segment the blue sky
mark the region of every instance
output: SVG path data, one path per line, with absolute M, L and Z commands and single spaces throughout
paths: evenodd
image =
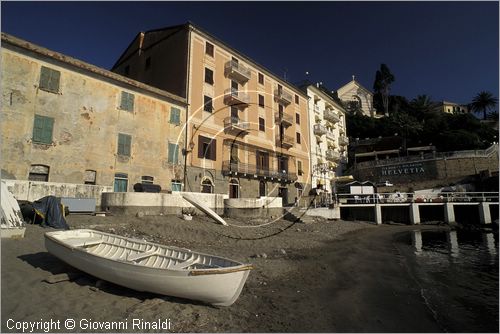
M 104 68 L 109 69 L 138 32 L 179 24 L 191 21 L 266 67 L 276 74 L 294 83 L 307 77 L 314 82 L 322 82 L 334 91 L 351 80 L 351 74 L 366 87 L 372 89 L 375 73 L 381 63 L 386 63 L 396 78 L 391 93 L 405 96 L 410 100 L 420 94 L 428 94 L 434 101 L 445 100 L 467 104 L 479 91 L 488 90 L 498 97 L 499 83 L 499 1 L 476 2 L 223 2 L 40 2 L 1 2 L 1 31 Z

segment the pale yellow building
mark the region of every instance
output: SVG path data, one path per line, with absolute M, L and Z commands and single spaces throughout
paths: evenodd
M 183 126 L 185 122 L 186 106 L 185 99 L 175 95 L 28 42 L 2 33 L 1 68 L 2 101 L 1 106 L 1 164 L 2 178 L 20 180 L 32 180 L 49 182 L 114 186 L 115 191 L 132 191 L 135 183 L 157 183 L 165 190 L 180 190 L 183 176 L 183 162 L 180 151 L 184 148 Z
M 189 116 L 187 137 L 188 149 L 185 156 L 188 168 L 185 183 L 185 191 L 229 193 L 230 197 L 282 196 L 284 204 L 291 203 L 305 191 L 310 183 L 309 158 L 310 145 L 307 106 L 307 95 L 296 87 L 281 79 L 254 61 L 193 24 L 187 24 L 139 33 L 115 64 L 111 70 L 187 98 Z
M 311 169 L 311 186 L 317 193 L 320 197 L 317 203 L 324 204 L 329 204 L 332 200 L 335 189 L 335 181 L 337 177 L 342 176 L 343 171 L 347 162 L 347 154 L 348 138 L 346 134 L 346 110 L 327 93 L 319 83 L 315 85 L 309 84 L 301 87 L 307 94 L 309 98 L 310 140 L 311 144 L 310 157 Z

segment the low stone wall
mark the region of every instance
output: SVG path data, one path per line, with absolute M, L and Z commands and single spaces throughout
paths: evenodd
M 255 218 L 280 216 L 283 214 L 282 199 L 281 197 L 261 197 L 259 198 L 229 198 L 224 200 L 224 214 L 226 217 L 239 218 Z
M 182 197 L 183 192 L 163 193 L 127 192 L 108 192 L 102 194 L 102 199 L 101 206 L 103 210 L 111 212 L 118 215 L 133 215 L 140 212 L 145 215 L 156 215 L 181 214 L 183 208 L 188 208 L 198 214 L 202 213 Z M 224 199 L 228 198 L 228 195 L 222 194 L 190 193 L 188 194 L 194 194 L 197 200 L 207 205 L 213 210 L 220 215 L 224 213 Z
M 101 194 L 105 192 L 109 192 L 113 190 L 113 187 L 109 186 L 78 184 L 34 181 L 20 180 L 10 180 L 6 179 L 2 181 L 6 184 L 8 189 L 14 196 L 18 200 L 34 201 L 46 196 L 48 196 L 82 198 L 92 198 L 96 200 L 96 209 L 99 209 L 101 205 Z

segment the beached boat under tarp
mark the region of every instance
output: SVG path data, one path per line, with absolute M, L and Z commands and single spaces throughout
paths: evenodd
M 104 280 L 136 290 L 202 301 L 216 305 L 228 306 L 234 303 L 239 296 L 251 269 L 251 265 L 245 264 L 225 258 L 196 252 L 186 249 L 167 246 L 88 229 L 45 232 L 45 246 L 50 253 L 65 262 L 82 271 Z

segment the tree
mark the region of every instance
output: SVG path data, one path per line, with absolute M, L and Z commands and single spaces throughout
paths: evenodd
M 381 64 L 380 69 L 376 71 L 375 81 L 373 86 L 375 94 L 380 96 L 385 116 L 389 116 L 389 100 L 390 86 L 395 79 L 394 75 L 390 71 L 386 64 Z
M 429 114 L 437 111 L 437 104 L 431 100 L 430 96 L 423 94 L 425 95 L 419 95 L 410 102 L 410 107 L 412 114 L 416 117 L 420 119 L 422 119 L 429 115 Z
M 479 93 L 473 98 L 471 105 L 472 109 L 472 111 L 477 112 L 481 112 L 483 115 L 483 119 L 487 120 L 487 114 L 488 110 L 493 109 L 498 102 L 498 98 L 494 97 L 492 93 L 485 91 L 483 91 Z

